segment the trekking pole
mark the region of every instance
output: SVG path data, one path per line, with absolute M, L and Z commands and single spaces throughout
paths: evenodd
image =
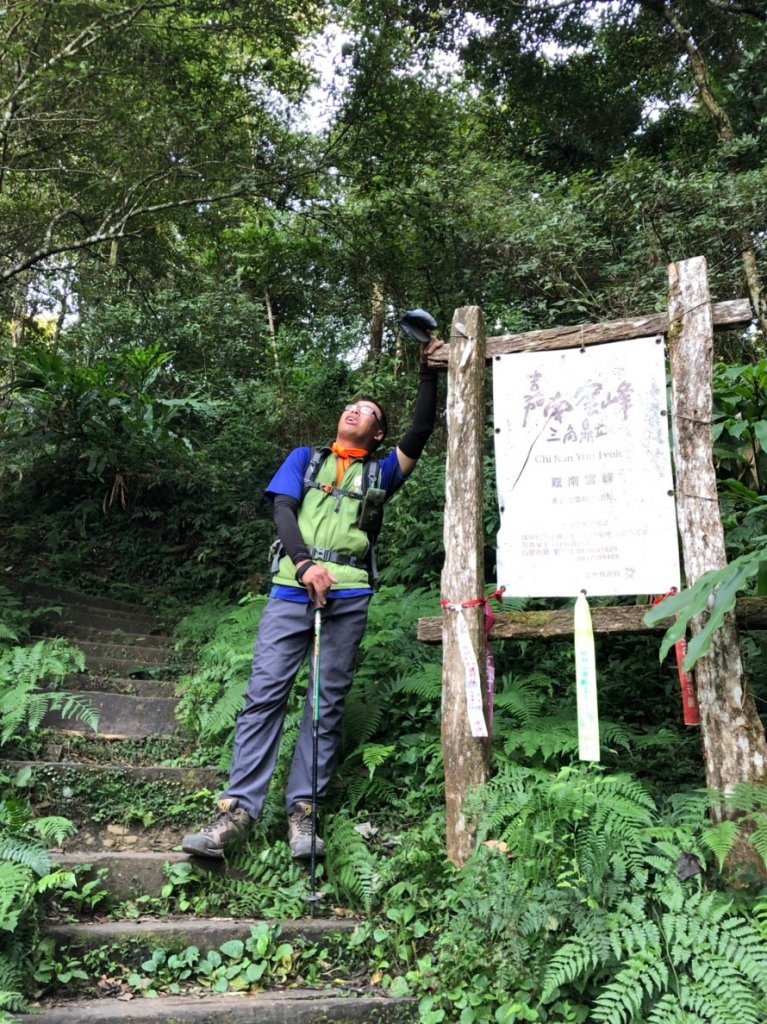
M 317 801 L 318 777 L 319 735 L 320 707 L 320 663 L 321 641 L 321 608 L 316 604 L 314 611 L 313 687 L 312 740 L 311 819 L 310 865 L 310 893 L 308 899 L 310 906 L 310 915 L 314 918 L 317 903 L 322 897 L 316 888 L 316 871 Z

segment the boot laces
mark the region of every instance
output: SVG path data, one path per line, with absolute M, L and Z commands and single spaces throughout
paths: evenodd
M 297 832 L 302 835 L 311 837 L 312 833 L 312 819 L 311 812 L 307 812 L 300 810 L 294 813 L 293 819 Z
M 230 810 L 219 812 L 213 821 L 203 827 L 200 831 L 204 834 L 211 835 L 220 829 L 222 825 L 229 825 L 235 823 L 233 812 Z

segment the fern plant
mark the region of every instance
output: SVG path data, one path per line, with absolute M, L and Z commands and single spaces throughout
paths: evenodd
M 558 759 L 574 757 L 578 749 L 577 721 L 574 707 L 569 702 L 561 709 L 550 711 L 554 695 L 559 687 L 552 678 L 541 672 L 533 672 L 526 676 L 500 675 L 496 682 L 494 725 L 495 742 L 503 756 L 513 762 L 521 756 L 532 764 L 548 764 Z M 602 717 L 599 723 L 602 748 L 627 750 L 639 740 L 641 734 L 624 724 Z
M 326 836 L 327 853 L 326 858 L 330 881 L 338 895 L 352 905 L 361 905 L 366 913 L 370 913 L 382 886 L 381 866 L 378 860 L 354 825 L 352 820 L 340 814 L 334 817 Z
M 73 648 L 63 639 L 41 640 L 28 648 L 0 639 L 0 745 L 38 729 L 48 710 L 58 710 L 63 716 L 81 720 L 95 729 L 98 723 L 98 715 L 88 704 L 72 694 L 52 690 L 42 691 L 37 688 L 44 683 L 49 686 L 57 686 L 68 672 L 82 670 L 85 665 L 82 653 Z
M 474 794 L 468 810 L 478 818 L 480 844 L 455 884 L 443 892 L 444 916 L 433 926 L 441 996 L 429 996 L 431 1010 L 438 1006 L 446 1019 L 459 1019 L 461 1006 L 473 1006 L 476 1020 L 586 1020 L 601 1024 L 697 1024 L 727 1021 L 762 1024 L 767 1008 L 767 912 L 762 899 L 751 917 L 723 893 L 707 890 L 707 814 L 712 796 L 703 790 L 680 794 L 660 811 L 643 785 L 629 775 L 610 775 L 596 766 L 579 765 L 554 772 L 506 764 L 490 784 Z
M 234 608 L 204 607 L 195 615 L 182 621 L 179 636 L 186 644 L 196 646 L 196 672 L 181 678 L 179 686 L 181 696 L 177 714 L 187 729 L 219 748 L 222 753 L 221 767 L 225 767 L 233 737 L 235 722 L 242 707 L 248 680 L 255 635 L 266 598 L 247 597 Z
M 57 816 L 35 818 L 28 802 L 8 788 L 0 804 L 0 1009 L 19 1010 L 25 1006 L 24 990 L 34 970 L 34 958 L 39 936 L 37 918 L 39 903 L 44 893 L 57 888 L 69 888 L 75 883 L 72 872 L 53 869 L 48 850 L 49 842 L 58 845 L 75 830 L 70 821 Z M 6 594 L 0 597 L 4 612 L 10 611 L 10 620 L 0 622 L 0 745 L 38 729 L 48 709 L 55 709 L 65 716 L 78 718 L 96 728 L 98 716 L 79 699 L 63 692 L 38 690 L 41 685 L 57 687 L 68 671 L 84 669 L 84 657 L 62 640 L 44 640 L 27 647 L 20 646 L 19 640 L 26 632 L 23 609 L 13 606 Z M 23 786 L 25 779 L 17 776 L 17 785 Z
M 57 816 L 34 818 L 27 801 L 9 796 L 0 802 L 0 1008 L 19 1011 L 25 1007 L 25 989 L 34 970 L 34 959 L 39 935 L 38 910 L 41 897 L 51 889 L 70 889 L 75 883 L 73 872 L 54 869 L 47 844 L 53 842 L 59 844 L 74 831 L 73 823 Z
M 729 814 L 734 816 L 705 833 L 704 841 L 716 854 L 721 867 L 736 841 L 745 835 L 767 868 L 767 790 L 763 784 L 753 783 L 738 783 L 727 794 L 712 794 L 712 799 Z M 716 834 L 727 830 L 727 847 L 719 850 L 715 841 Z
M 630 1024 L 645 1020 L 660 1024 L 685 1020 L 685 1013 L 700 1021 L 736 1021 L 743 1024 L 762 1024 L 767 1007 L 767 945 L 757 929 L 732 907 L 732 902 L 719 893 L 692 892 L 670 874 L 633 901 L 621 901 L 611 914 L 598 915 L 599 928 L 571 937 L 551 958 L 544 979 L 541 1001 L 546 1004 L 565 986 L 600 978 L 591 1018 L 601 1024 Z

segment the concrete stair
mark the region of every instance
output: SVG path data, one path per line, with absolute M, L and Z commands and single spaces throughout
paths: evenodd
M 411 1000 L 393 998 L 382 994 L 338 995 L 322 990 L 294 989 L 270 993 L 180 996 L 122 1001 L 111 999 L 80 1001 L 34 1010 L 34 1024 L 158 1024 L 329 1024 L 355 1024 L 365 1022 L 380 1024 L 401 1024 L 415 1020 Z
M 63 687 L 99 712 L 98 729 L 49 712 L 44 723 L 50 731 L 47 760 L 6 762 L 8 770 L 24 773 L 28 790 L 40 814 L 59 814 L 77 822 L 78 832 L 53 854 L 58 865 L 94 876 L 116 902 L 161 895 L 168 865 L 193 863 L 197 872 L 243 879 L 246 874 L 223 861 L 210 861 L 178 852 L 179 837 L 210 817 L 213 796 L 223 783 L 215 767 L 157 765 L 159 756 L 173 758 L 179 748 L 194 754 L 194 737 L 184 737 L 175 716 L 174 676 L 181 670 L 165 625 L 141 607 L 42 586 L 16 589 L 31 608 L 46 609 L 36 628 L 51 635 L 64 635 L 85 654 L 86 672 L 69 674 Z M 103 994 L 114 998 L 52 999 L 32 1008 L 37 1024 L 134 1022 L 166 1024 L 236 1024 L 247 1021 L 306 1024 L 353 1021 L 400 1022 L 415 1020 L 413 1000 L 391 998 L 364 980 L 329 989 L 291 988 L 279 991 L 217 994 L 204 990 L 147 1000 L 119 985 Z M 205 952 L 235 938 L 245 941 L 257 920 L 228 918 L 176 917 L 87 922 L 50 922 L 44 931 L 62 953 L 86 956 L 92 950 L 119 950 L 117 962 L 136 970 L 153 948 L 180 951 L 192 945 Z M 282 922 L 280 941 L 323 941 L 349 934 L 360 923 L 342 916 Z
M 171 697 L 152 697 L 88 690 L 80 690 L 78 697 L 97 711 L 99 716 L 99 724 L 97 730 L 84 723 L 69 718 L 64 719 L 58 711 L 49 711 L 44 718 L 44 725 L 67 735 L 98 735 L 105 739 L 114 740 L 147 738 L 153 736 L 173 736 L 178 730 L 178 723 L 175 716 L 176 699 Z
M 212 795 L 220 789 L 221 779 L 217 770 L 211 766 L 191 767 L 176 767 L 130 764 L 120 759 L 110 763 L 62 758 L 57 760 L 33 761 L 10 760 L 4 763 L 8 771 L 26 774 L 26 784 L 40 814 L 65 816 L 77 824 L 78 832 L 64 842 L 63 853 L 83 852 L 90 859 L 94 853 L 110 854 L 119 851 L 171 851 L 178 846 L 180 835 L 196 826 L 210 814 Z M 109 741 L 109 747 L 85 752 L 88 756 L 108 753 L 120 756 L 122 743 Z M 159 895 L 148 878 L 145 890 L 149 895 Z M 164 813 L 165 809 L 182 808 L 181 812 Z M 199 801 L 189 799 L 195 794 L 201 794 Z M 190 805 L 188 810 L 182 810 L 185 803 Z
M 180 950 L 193 945 L 205 952 L 233 939 L 245 940 L 253 927 L 264 922 L 253 919 L 179 917 L 170 919 L 143 919 L 139 921 L 124 921 L 51 925 L 47 930 L 59 947 L 83 951 L 96 948 L 104 944 L 118 944 L 130 940 L 133 949 L 143 957 L 160 945 L 167 950 Z M 332 935 L 351 934 L 359 923 L 349 919 L 305 919 L 281 923 L 280 941 L 291 942 L 297 939 L 306 939 L 313 942 L 327 941 Z
M 176 686 L 174 680 L 163 680 L 128 676 L 126 677 L 90 672 L 68 674 L 64 679 L 61 688 L 69 692 L 97 691 L 103 693 L 124 694 L 133 696 L 156 697 L 171 697 L 175 695 Z

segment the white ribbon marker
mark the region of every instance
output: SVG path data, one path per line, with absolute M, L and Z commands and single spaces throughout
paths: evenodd
M 588 603 L 585 595 L 582 591 L 576 599 L 574 611 L 574 635 L 579 755 L 580 760 L 600 761 L 600 748 L 596 672 L 592 622 Z
M 486 738 L 488 733 L 483 711 L 483 706 L 480 673 L 476 656 L 471 640 L 463 608 L 459 605 L 445 603 L 444 607 L 457 613 L 457 635 L 459 647 L 465 671 L 465 689 L 469 722 L 472 737 L 479 738 Z

